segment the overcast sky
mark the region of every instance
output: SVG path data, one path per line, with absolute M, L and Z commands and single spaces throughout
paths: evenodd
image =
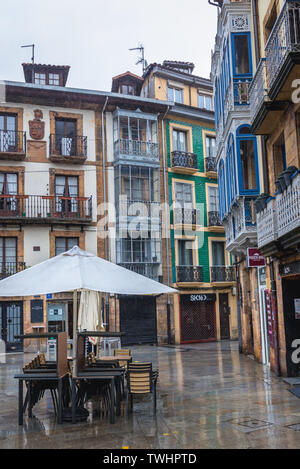
M 35 62 L 71 66 L 68 83 L 71 87 L 86 88 L 111 91 L 111 77 L 129 70 L 140 75 L 142 71 L 141 65 L 137 66 L 138 52 L 127 50 L 142 43 L 145 48 L 145 57 L 148 63 L 156 62 L 161 63 L 164 59 L 190 61 L 195 64 L 194 74 L 209 77 L 211 52 L 216 31 L 217 8 L 209 5 L 207 0 L 29 0 L 11 0 L 1 2 L 0 25 L 0 80 L 24 81 L 21 63 L 31 61 L 31 49 L 23 49 L 19 46 L 35 43 Z

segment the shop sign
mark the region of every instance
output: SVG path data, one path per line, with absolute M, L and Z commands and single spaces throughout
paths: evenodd
M 264 267 L 265 265 L 265 258 L 263 257 L 258 249 L 259 248 L 248 248 L 247 251 L 247 266 L 248 268 L 257 267 Z
M 214 302 L 216 301 L 216 297 L 215 294 L 191 294 L 189 300 L 190 298 L 190 302 Z
M 274 347 L 274 343 L 273 326 L 273 319 L 272 310 L 271 299 L 269 290 L 265 290 L 265 303 L 266 307 L 267 323 L 267 328 L 269 339 L 269 343 L 271 347 Z
M 44 317 L 43 304 L 43 300 L 31 300 L 30 304 L 31 306 L 31 323 L 43 323 Z
M 293 263 L 288 264 L 280 266 L 280 272 L 282 276 L 285 276 L 295 274 L 300 274 L 300 262 L 295 262 Z

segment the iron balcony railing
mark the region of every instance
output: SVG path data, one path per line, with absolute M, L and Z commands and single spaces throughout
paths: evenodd
M 208 215 L 209 226 L 212 227 L 222 226 L 222 223 L 220 219 L 220 215 L 218 211 L 210 211 L 209 210 Z
M 188 152 L 178 151 L 174 151 L 171 153 L 172 163 L 172 167 L 176 167 L 190 169 L 196 170 L 198 169 L 197 162 L 197 154 Z
M 235 280 L 235 271 L 233 267 L 229 266 L 213 266 L 210 268 L 211 276 L 211 281 L 212 283 L 221 282 L 234 282 Z
M 53 220 L 60 221 L 65 220 L 72 221 L 90 221 L 92 218 L 92 197 L 75 197 L 53 196 L 27 195 L 0 195 L 0 220 L 16 219 L 25 221 L 32 220 L 38 221 Z
M 257 236 L 258 248 L 261 248 L 269 244 L 277 239 L 277 226 L 275 206 L 275 198 L 272 198 L 266 205 L 264 209 L 256 214 L 257 224 Z
M 176 273 L 177 283 L 182 283 L 203 282 L 203 267 L 201 266 L 177 266 L 176 269 Z
M 158 280 L 158 268 L 159 264 L 157 263 L 147 263 L 137 262 L 133 263 L 127 262 L 123 262 L 125 263 L 119 263 L 118 265 L 141 275 L 145 276 L 154 280 Z
M 159 158 L 159 148 L 158 143 L 143 141 L 139 140 L 119 139 L 114 144 L 114 148 L 115 154 L 121 154 L 126 155 L 148 157 L 155 158 Z
M 268 40 L 265 50 L 269 88 L 271 88 L 279 75 L 283 65 L 288 55 L 293 52 L 300 53 L 300 2 L 294 0 L 292 1 L 286 1 L 278 17 Z
M 186 224 L 191 225 L 199 225 L 201 224 L 200 219 L 200 211 L 196 209 L 191 208 L 175 208 L 174 211 L 174 223 L 182 225 Z
M 50 134 L 50 140 L 49 145 L 50 143 L 49 151 L 51 156 L 70 157 L 79 157 L 83 159 L 87 158 L 87 136 L 80 136 L 68 137 L 57 134 Z
M 26 132 L 21 131 L 5 130 L 0 130 L 0 153 L 11 153 L 26 154 Z
M 214 157 L 209 157 L 205 158 L 205 166 L 206 172 L 217 172 L 217 165 L 216 158 Z
M 300 227 L 300 172 L 293 178 L 292 182 L 281 194 L 277 194 L 275 203 L 276 213 L 276 222 L 278 233 L 279 238 L 283 236 Z
M 19 262 L 14 260 L 12 261 L 4 261 L 0 260 L 0 279 L 2 279 L 15 274 L 25 269 L 26 267 L 25 262 Z
M 234 96 L 234 105 L 249 105 L 249 89 L 251 84 L 251 80 L 249 79 L 242 80 L 238 79 L 240 80 L 234 80 L 233 86 L 234 90 L 233 94 Z
M 251 122 L 253 123 L 263 103 L 269 99 L 268 96 L 267 78 L 266 71 L 266 59 L 262 58 L 260 61 L 255 75 L 249 91 L 250 97 L 250 114 Z

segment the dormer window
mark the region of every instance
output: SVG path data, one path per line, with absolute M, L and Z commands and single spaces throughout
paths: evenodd
M 46 83 L 46 74 L 42 73 L 35 73 L 34 76 L 34 80 L 35 84 L 40 84 L 45 85 Z
M 119 91 L 120 93 L 126 95 L 130 95 L 134 96 L 135 94 L 135 88 L 133 86 L 124 84 L 120 86 Z
M 60 82 L 60 78 L 59 74 L 51 73 L 49 73 L 49 85 L 54 85 L 59 86 Z

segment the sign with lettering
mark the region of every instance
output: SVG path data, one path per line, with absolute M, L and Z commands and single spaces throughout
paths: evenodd
M 265 290 L 265 300 L 266 308 L 267 324 L 267 328 L 269 339 L 269 343 L 271 347 L 274 347 L 273 325 L 272 316 L 272 312 L 271 299 L 269 290 Z
M 31 300 L 31 323 L 43 323 L 44 317 L 43 304 L 43 300 Z
M 190 302 L 215 302 L 216 300 L 216 295 L 214 294 L 190 294 L 189 297 Z
M 264 267 L 265 265 L 265 258 L 263 257 L 258 249 L 259 248 L 248 248 L 247 251 L 247 266 L 248 268 L 255 267 Z

